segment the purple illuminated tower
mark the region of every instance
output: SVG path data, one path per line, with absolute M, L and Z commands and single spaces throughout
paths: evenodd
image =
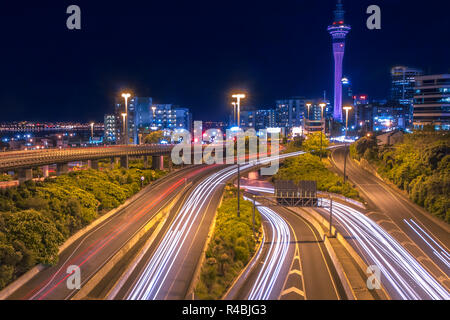
M 334 12 L 334 20 L 332 25 L 328 26 L 328 31 L 332 37 L 333 50 L 335 66 L 334 88 L 335 92 L 334 97 L 334 111 L 333 116 L 334 120 L 342 122 L 342 82 L 343 60 L 345 48 L 345 40 L 346 36 L 351 29 L 350 25 L 345 24 L 344 19 L 344 13 L 342 1 L 338 0 L 336 9 Z

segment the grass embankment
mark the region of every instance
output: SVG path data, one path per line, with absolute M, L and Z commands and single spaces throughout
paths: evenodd
M 302 180 L 313 180 L 317 181 L 317 190 L 340 194 L 349 198 L 360 199 L 358 191 L 348 182 L 344 183 L 343 178 L 329 170 L 331 166 L 326 158 L 320 161 L 320 157 L 312 154 L 305 154 L 297 157 L 286 159 L 280 166 L 278 173 L 273 176 L 273 180 L 291 180 L 297 183 Z
M 163 176 L 166 172 L 142 169 L 142 164 L 132 162 L 129 169 L 103 169 L 102 171 L 90 170 L 76 171 L 54 178 L 49 178 L 39 182 L 29 181 L 17 187 L 0 190 L 0 289 L 1 289 L 38 263 L 53 264 L 57 262 L 59 246 L 69 237 L 90 223 L 103 213 L 117 207 L 141 189 L 141 176 L 145 176 L 144 185 Z
M 399 188 L 407 192 L 411 200 L 423 207 L 432 214 L 450 223 L 450 133 L 420 131 L 412 134 L 406 134 L 402 142 L 392 146 L 377 146 L 376 137 L 363 137 L 351 146 L 350 151 L 352 157 L 359 160 L 364 159 L 374 166 L 382 177 L 392 182 Z
M 217 212 L 215 227 L 212 237 L 206 252 L 205 262 L 201 268 L 201 275 L 195 291 L 196 296 L 200 299 L 220 299 L 254 254 L 257 244 L 253 236 L 252 227 L 252 216 L 253 204 L 249 201 L 244 201 L 241 197 L 240 206 L 240 218 L 237 217 L 237 202 L 236 195 L 237 189 L 231 185 L 227 185 L 225 189 L 223 201 Z M 256 228 L 259 235 L 261 227 L 261 220 L 259 212 L 256 210 L 255 214 Z

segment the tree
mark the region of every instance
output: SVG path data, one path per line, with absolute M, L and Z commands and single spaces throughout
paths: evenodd
M 303 150 L 306 151 L 312 152 L 313 154 L 320 155 L 322 152 L 322 156 L 326 156 L 328 152 L 326 148 L 329 146 L 329 141 L 325 135 L 321 132 L 315 132 L 310 134 L 309 134 L 306 139 L 303 143 Z
M 158 143 L 163 139 L 164 135 L 163 136 L 163 131 L 154 131 L 150 133 L 144 137 L 144 143 L 147 144 L 154 144 Z

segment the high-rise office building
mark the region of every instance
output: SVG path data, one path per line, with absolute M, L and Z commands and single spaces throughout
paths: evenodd
M 257 130 L 276 127 L 276 121 L 275 110 L 273 109 L 263 109 L 261 110 L 257 110 L 255 113 L 255 130 Z
M 305 114 L 305 106 L 306 102 L 304 98 L 300 97 L 294 97 L 289 99 L 277 100 L 276 103 L 275 115 L 276 119 L 276 126 L 289 130 L 293 127 L 297 127 L 302 125 L 304 120 Z
M 412 105 L 413 101 L 415 86 L 415 77 L 422 75 L 422 71 L 418 69 L 401 66 L 396 66 L 391 69 L 391 100 L 395 101 L 401 104 L 408 105 Z
M 116 142 L 116 118 L 114 114 L 106 114 L 104 117 L 104 139 L 105 143 L 111 144 Z
M 192 119 L 189 109 L 177 107 L 171 104 L 153 104 L 152 98 L 148 97 L 132 97 L 128 100 L 127 111 L 127 115 L 128 135 L 130 142 L 137 145 L 140 141 L 139 135 L 142 131 L 147 132 L 151 130 L 164 130 L 185 129 L 190 131 Z M 117 98 L 115 104 L 114 120 L 115 128 L 115 139 L 116 143 L 125 143 L 124 125 L 123 120 L 123 113 L 125 113 L 125 104 L 123 99 Z
M 191 130 L 191 125 L 192 119 L 191 114 L 187 108 L 182 108 L 175 106 L 171 104 L 156 104 L 152 106 L 152 110 L 150 114 L 150 126 L 152 130 L 164 130 L 185 129 L 189 131 Z
M 344 13 L 342 1 L 338 0 L 336 9 L 334 12 L 334 20 L 330 26 L 327 29 L 332 38 L 332 43 L 334 59 L 334 106 L 333 118 L 337 121 L 342 121 L 342 84 L 343 62 L 345 47 L 345 38 L 351 29 L 350 25 L 344 23 Z
M 413 111 L 413 102 L 415 86 L 416 77 L 422 75 L 422 71 L 418 69 L 402 66 L 396 66 L 391 69 L 391 100 L 396 103 L 406 106 L 405 121 L 407 126 L 412 125 Z
M 415 128 L 420 128 L 426 125 L 434 125 L 436 129 L 450 130 L 450 74 L 441 74 L 437 75 L 417 76 L 414 97 L 413 123 Z

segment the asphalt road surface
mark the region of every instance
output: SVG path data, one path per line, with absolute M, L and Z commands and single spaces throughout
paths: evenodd
M 347 166 L 346 170 L 349 180 L 357 186 L 362 192 L 363 197 L 368 201 L 368 206 L 371 211 L 367 215 L 381 226 L 405 248 L 435 279 L 439 281 L 448 293 L 450 286 L 450 256 L 449 252 L 450 240 L 449 226 L 433 217 L 402 194 L 386 184 L 382 180 L 361 168 L 347 157 Z M 344 147 L 332 150 L 332 162 L 342 173 L 345 153 Z
M 34 299 L 39 300 L 46 299 L 57 300 L 68 299 L 76 293 L 76 289 L 68 289 L 66 282 L 69 275 L 66 271 L 69 265 L 77 265 L 81 271 L 81 284 L 86 283 L 138 230 L 155 216 L 157 212 L 172 200 L 183 188 L 186 182 L 205 174 L 211 168 L 204 166 L 197 166 L 184 169 L 161 179 L 153 185 L 148 187 L 137 199 L 97 226 L 76 241 L 60 254 L 59 261 L 56 265 L 46 268 L 31 279 L 7 299 Z

